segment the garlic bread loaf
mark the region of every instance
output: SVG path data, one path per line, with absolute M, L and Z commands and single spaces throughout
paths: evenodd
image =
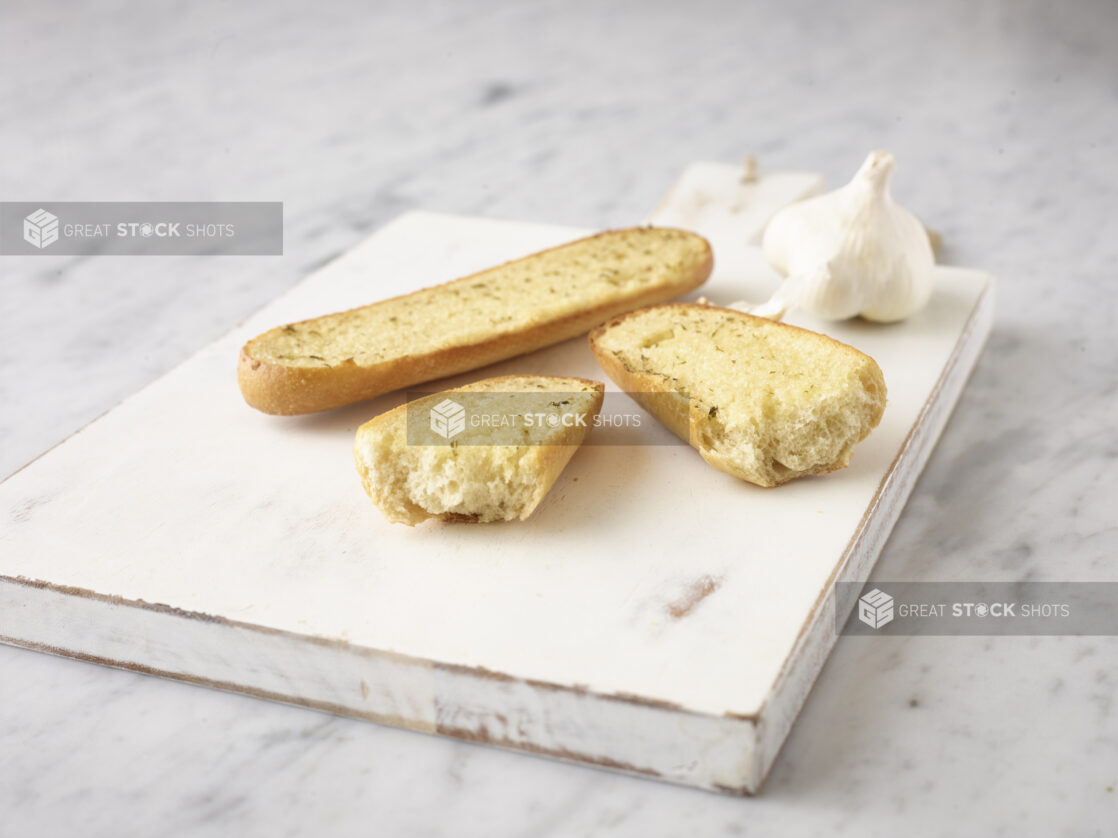
M 772 487 L 804 475 L 822 474 L 848 466 L 855 446 L 881 421 L 887 395 L 882 371 L 871 357 L 824 335 L 729 309 L 695 304 L 666 304 L 638 310 L 618 317 L 592 331 L 589 343 L 600 365 L 615 382 L 692 446 L 715 468 L 760 486 Z
M 429 519 L 470 522 L 488 522 L 526 519 L 537 508 L 584 438 L 601 408 L 604 388 L 601 383 L 579 378 L 532 376 L 502 376 L 416 399 L 374 418 L 357 429 L 354 451 L 357 466 L 365 491 L 389 521 L 414 525 Z
M 351 310 L 277 327 L 246 342 L 238 362 L 238 381 L 246 403 L 266 413 L 290 415 L 330 409 L 431 380 L 467 371 L 580 335 L 619 313 L 686 294 L 706 280 L 713 266 L 710 245 L 699 235 L 676 229 L 643 227 L 604 233 L 576 241 L 434 287 Z

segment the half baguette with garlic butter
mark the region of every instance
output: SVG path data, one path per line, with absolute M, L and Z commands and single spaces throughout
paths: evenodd
M 881 369 L 871 357 L 824 335 L 729 309 L 695 304 L 665 304 L 624 314 L 590 332 L 590 345 L 600 365 L 617 384 L 694 448 L 715 468 L 760 486 L 772 487 L 801 476 L 827 473 L 849 465 L 855 444 L 866 437 L 881 420 L 887 393 Z
M 414 525 L 429 519 L 469 522 L 492 522 L 528 518 L 540 504 L 581 443 L 602 406 L 604 385 L 582 378 L 535 376 L 505 376 L 491 378 L 408 402 L 365 423 L 357 430 L 354 451 L 357 468 L 366 492 L 389 521 Z
M 553 248 L 447 283 L 352 310 L 277 327 L 246 342 L 238 362 L 238 383 L 247 404 L 269 414 L 304 414 L 342 406 L 413 385 L 464 372 L 581 335 L 618 313 L 681 296 L 705 282 L 714 264 L 709 243 L 697 234 L 670 228 L 643 227 L 602 233 Z

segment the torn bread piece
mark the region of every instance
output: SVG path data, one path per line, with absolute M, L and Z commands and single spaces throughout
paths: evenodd
M 760 486 L 772 487 L 801 476 L 823 474 L 849 465 L 855 445 L 880 423 L 886 400 L 886 387 L 881 370 L 873 359 L 849 346 L 821 334 L 725 308 L 683 303 L 648 307 L 615 318 L 590 333 L 590 345 L 600 365 L 617 384 L 698 451 L 715 468 Z
M 357 468 L 366 492 L 389 521 L 414 525 L 433 518 L 447 521 L 488 522 L 527 519 L 540 504 L 592 426 L 602 404 L 604 387 L 601 383 L 579 378 L 536 376 L 504 376 L 484 380 L 410 401 L 365 423 L 357 431 L 354 450 Z
M 292 415 L 327 410 L 425 382 L 461 373 L 581 335 L 621 312 L 682 296 L 705 282 L 714 264 L 709 243 L 698 234 L 671 228 L 640 227 L 603 233 L 540 252 L 454 281 L 351 310 L 273 328 L 245 343 L 238 362 L 238 381 L 245 402 L 268 414 Z

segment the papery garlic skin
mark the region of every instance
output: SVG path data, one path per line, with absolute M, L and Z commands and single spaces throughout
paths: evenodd
M 873 151 L 849 184 L 835 191 L 791 205 L 775 215 L 764 232 L 763 248 L 767 261 L 786 278 L 769 302 L 752 309 L 754 314 L 780 319 L 790 308 L 799 307 L 825 319 L 844 319 L 859 315 L 872 321 L 891 322 L 907 318 L 927 304 L 932 290 L 934 257 L 927 233 L 918 218 L 891 198 L 889 187 L 895 159 L 886 151 Z

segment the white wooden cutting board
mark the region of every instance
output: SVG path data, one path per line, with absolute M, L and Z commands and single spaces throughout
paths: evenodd
M 529 522 L 490 525 L 428 524 L 414 529 L 386 523 L 362 492 L 350 451 L 357 425 L 402 400 L 400 394 L 313 417 L 268 417 L 244 406 L 234 378 L 236 351 L 247 338 L 274 325 L 406 292 L 577 237 L 585 230 L 410 212 L 311 277 L 243 325 L 0 484 L 0 639 L 12 644 L 430 732 L 736 793 L 757 791 L 835 640 L 834 582 L 866 578 L 976 359 L 992 318 L 991 280 L 977 271 L 941 269 L 929 308 L 903 325 L 823 324 L 796 316 L 793 322 L 822 329 L 877 358 L 890 392 L 884 420 L 842 472 L 765 491 L 715 471 L 683 445 L 583 446 Z M 651 219 L 705 231 L 715 244 L 716 272 L 701 292 L 716 302 L 764 297 L 776 282 L 750 243 L 776 209 L 820 187 L 815 175 L 784 173 L 741 185 L 733 167 L 696 164 Z M 495 374 L 530 372 L 603 378 L 582 338 L 447 381 L 448 385 Z

